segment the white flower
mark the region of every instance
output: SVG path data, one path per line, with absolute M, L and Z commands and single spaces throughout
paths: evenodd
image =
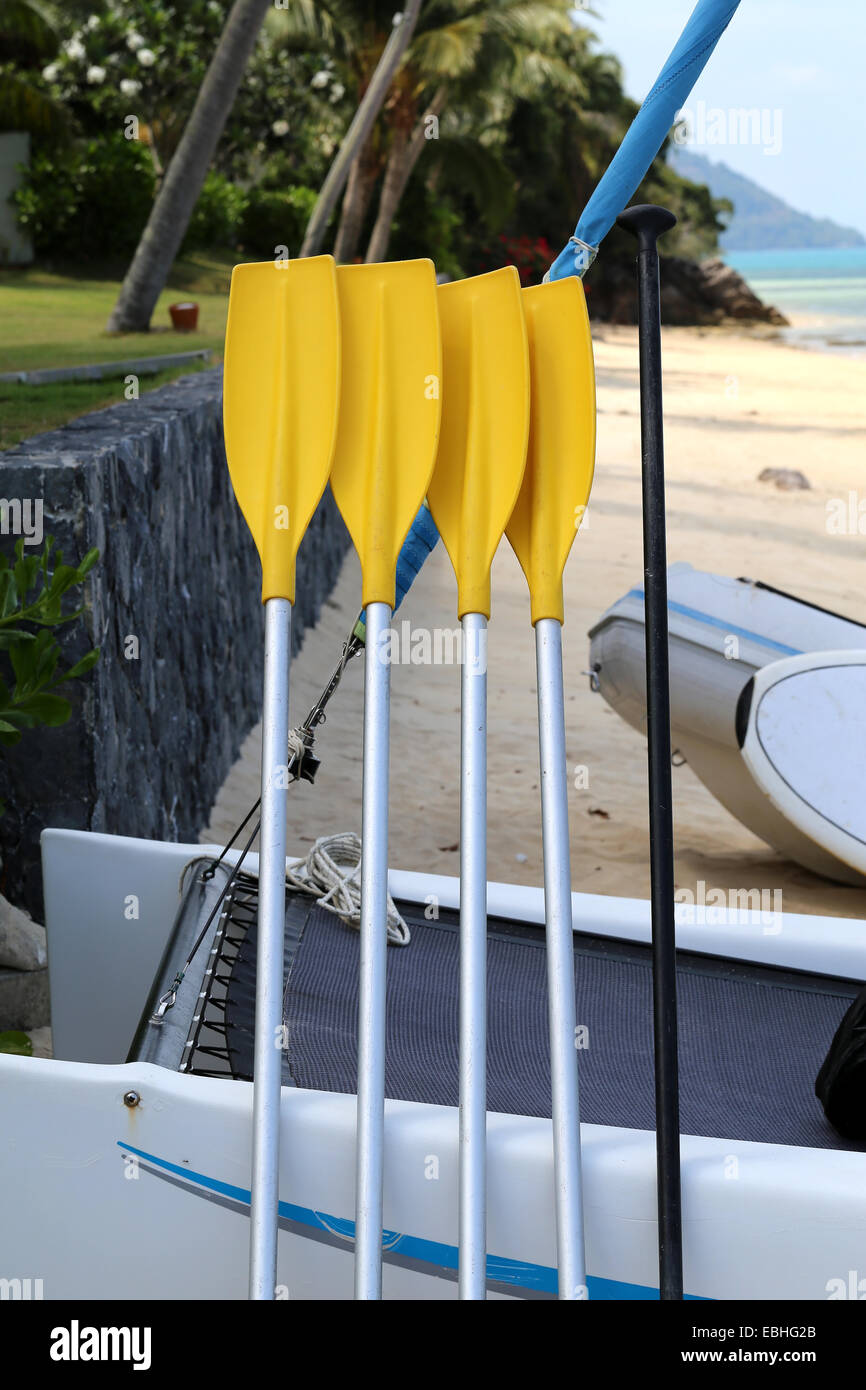
M 403 12 L 398 12 L 393 15 L 392 20 L 392 27 L 398 26 L 401 22 L 403 18 Z
M 311 87 L 321 89 L 328 85 L 330 78 L 330 74 L 326 69 L 321 69 L 314 74 L 311 80 Z
M 66 43 L 65 47 L 65 51 L 68 57 L 75 60 L 83 58 L 86 51 L 84 46 L 79 39 L 73 38 Z
M 89 17 L 85 26 L 88 31 L 93 31 L 98 28 L 101 22 L 100 17 L 94 14 Z
M 289 130 L 289 124 L 287 120 L 283 119 L 278 119 L 272 123 L 271 129 L 274 136 L 282 137 L 288 134 Z
M 130 31 L 126 38 L 127 45 L 133 52 L 142 48 L 145 42 L 144 38 L 135 31 Z
M 149 48 L 140 48 L 137 53 L 138 60 L 143 66 L 148 67 L 152 66 L 156 60 L 155 54 Z
M 119 87 L 122 94 L 129 97 L 136 96 L 141 89 L 141 83 L 135 79 L 125 78 L 120 81 Z
M 92 65 L 87 69 L 86 78 L 89 83 L 96 85 L 100 84 L 104 81 L 106 74 L 106 69 L 98 65 Z
M 59 69 L 57 64 L 48 64 L 42 71 L 42 76 L 45 81 L 50 82 L 54 82 L 57 78 Z
M 331 89 L 331 102 L 337 102 L 341 100 L 345 93 L 345 88 L 342 83 L 336 82 Z

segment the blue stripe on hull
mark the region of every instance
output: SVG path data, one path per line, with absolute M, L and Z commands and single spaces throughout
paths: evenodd
M 458 1266 L 458 1250 L 456 1246 L 385 1229 L 383 1233 L 383 1258 L 386 1263 L 409 1265 L 433 1277 L 455 1278 Z M 487 1283 L 498 1291 L 529 1297 L 556 1298 L 558 1287 L 556 1268 L 487 1254 Z M 160 1158 L 121 1141 L 116 1142 L 124 1153 L 133 1154 L 151 1164 L 155 1177 L 171 1174 L 181 1178 L 191 1192 L 206 1198 L 210 1196 L 237 1203 L 248 1215 L 251 1190 L 229 1184 Z M 330 1236 L 337 1245 L 354 1243 L 355 1226 L 353 1220 L 334 1216 L 286 1202 L 279 1201 L 279 1221 L 301 1235 Z M 590 1300 L 658 1300 L 658 1288 L 587 1276 Z M 698 1296 L 686 1295 L 686 1299 L 701 1301 Z
M 739 627 L 682 604 L 669 600 L 668 605 L 669 611 L 677 613 L 703 623 L 727 634 L 735 635 L 755 642 L 770 649 L 789 655 L 802 654 L 800 650 L 774 640 L 750 630 Z M 644 589 L 638 587 L 630 590 L 626 597 L 638 598 L 643 601 L 645 597 Z

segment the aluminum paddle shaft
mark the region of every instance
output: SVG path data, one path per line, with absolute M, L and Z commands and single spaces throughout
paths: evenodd
M 595 394 L 591 339 L 583 289 L 578 280 L 568 279 L 523 290 L 532 370 L 532 407 L 526 468 L 521 491 L 506 531 L 527 580 L 536 641 L 551 1066 L 554 1168 L 559 1299 L 569 1300 L 586 1298 L 582 1213 L 579 1108 L 575 1027 L 574 974 L 561 642 L 564 567 L 591 492 L 595 447 Z
M 398 561 L 405 539 L 423 503 L 435 462 L 440 416 L 441 351 L 434 266 L 427 260 L 339 267 L 338 274 L 343 350 L 343 371 L 338 434 L 330 485 L 361 562 L 366 631 L 361 889 L 355 1244 L 355 1298 L 364 1300 L 381 1298 L 384 1157 L 385 1015 L 388 863 L 388 802 L 390 667 L 384 641 L 397 598 Z
M 271 598 L 265 605 L 265 670 L 264 677 L 258 932 L 257 940 L 250 1260 L 249 1295 L 254 1300 L 272 1300 L 275 1296 L 277 1254 L 283 960 L 286 883 L 287 757 L 289 726 L 288 695 L 292 608 L 287 599 Z
M 667 591 L 659 268 L 657 238 L 676 224 L 674 214 L 653 205 L 638 205 L 621 214 L 617 223 L 638 238 L 639 332 L 648 758 L 657 1155 L 660 1293 L 662 1300 L 680 1300 L 683 1295 L 675 924 Z
M 383 1212 L 387 917 L 390 668 L 385 647 L 392 609 L 385 603 L 370 603 L 366 610 L 366 651 L 363 756 L 363 779 L 358 1052 L 355 1282 L 355 1299 L 374 1300 L 382 1297 L 381 1249 Z
M 250 1297 L 274 1299 L 277 1259 L 283 944 L 285 916 L 286 801 L 288 781 L 288 688 L 292 607 L 295 597 L 296 552 L 326 485 L 335 447 L 340 386 L 341 331 L 335 263 L 329 255 L 281 263 L 274 261 L 235 266 L 232 277 L 225 345 L 223 404 L 225 447 L 234 491 L 256 545 L 262 565 L 262 591 L 266 629 L 262 767 L 260 881 L 257 956 L 251 1206 Z
M 577 1063 L 572 904 L 571 895 L 561 632 L 561 625 L 555 618 L 539 619 L 535 626 L 537 668 L 545 907 L 551 1065 L 552 1112 L 559 1299 L 576 1300 L 587 1297 L 582 1210 L 578 1074 Z
M 486 1296 L 486 1067 L 487 997 L 487 621 L 483 614 L 469 613 L 462 618 L 463 644 L 461 722 L 459 1074 L 459 1298 L 482 1301 Z
M 527 451 L 530 404 L 528 339 L 519 277 L 514 266 L 438 287 L 443 356 L 443 391 L 441 429 L 436 465 L 428 492 L 428 503 L 454 568 L 457 585 L 457 613 L 462 622 L 461 715 L 459 1081 L 459 1241 L 458 1286 L 460 1299 L 483 1300 L 486 1296 L 486 1024 L 487 845 L 486 840 L 487 702 L 487 623 L 491 610 L 491 564 L 522 485 Z

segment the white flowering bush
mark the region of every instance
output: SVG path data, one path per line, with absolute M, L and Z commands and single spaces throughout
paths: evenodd
M 38 253 L 62 261 L 124 255 L 134 247 L 146 219 L 158 178 L 173 156 L 231 7 L 216 0 L 135 0 L 67 0 L 53 11 L 57 38 L 40 59 L 34 80 L 66 116 L 73 145 L 35 139 L 31 167 L 16 197 L 18 221 L 34 240 Z M 282 231 L 277 240 L 297 249 L 309 207 L 354 109 L 331 55 L 292 44 L 278 24 L 266 24 L 251 58 L 182 248 L 182 254 L 207 246 L 237 248 L 266 242 L 274 229 Z
M 125 115 L 136 114 L 158 161 L 164 164 L 174 151 L 199 86 L 223 28 L 226 11 L 209 0 L 184 0 L 175 5 L 138 0 L 133 7 L 127 0 L 105 0 L 97 12 L 75 19 L 74 12 L 67 21 L 72 26 L 57 54 L 42 70 L 42 79 L 51 87 L 53 95 L 66 104 L 84 134 L 99 135 L 111 124 L 119 131 Z
M 58 53 L 42 68 L 41 77 L 53 96 L 67 106 L 83 135 L 101 136 L 111 125 L 120 130 L 127 115 L 137 116 L 142 137 L 151 147 L 157 168 L 166 166 L 176 147 L 230 9 L 216 0 L 179 0 L 173 4 L 157 0 L 105 0 L 96 13 L 89 13 L 80 2 L 58 13 L 62 39 Z M 317 180 L 327 171 L 317 166 L 318 135 L 324 130 L 335 139 L 352 114 L 343 84 L 336 81 L 331 58 L 297 51 L 266 25 L 249 65 L 217 155 L 216 169 L 247 182 L 257 181 L 269 152 L 283 147 L 290 136 L 304 173 L 312 155 Z

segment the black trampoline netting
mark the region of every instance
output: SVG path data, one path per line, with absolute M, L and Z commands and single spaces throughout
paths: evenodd
M 680 953 L 679 966 L 681 1129 L 685 1133 L 801 1146 L 851 1148 L 828 1124 L 813 1091 L 814 1079 L 839 1021 L 859 986 L 852 982 Z M 577 1018 L 582 1028 L 580 1058 L 581 1118 L 588 1122 L 645 1129 L 654 1129 L 650 956 L 647 948 L 580 933 L 575 937 Z M 305 895 L 289 894 L 284 981 L 284 1085 L 349 1093 L 356 1090 L 358 934 Z M 456 1106 L 458 942 L 455 913 L 443 912 L 437 922 L 426 921 L 418 906 L 399 904 L 413 934 L 410 946 L 388 949 L 386 1094 L 392 1098 Z M 489 924 L 488 1109 L 494 1111 L 549 1117 L 550 1094 L 544 938 L 542 929 L 492 918 Z M 227 1051 L 232 1075 L 248 1079 L 252 1076 L 255 975 L 255 924 L 248 900 L 244 937 L 228 969 L 224 1008 Z

